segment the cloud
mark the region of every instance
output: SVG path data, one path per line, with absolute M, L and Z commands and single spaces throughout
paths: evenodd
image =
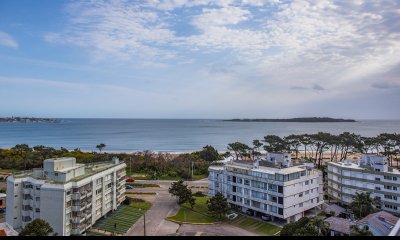
M 370 85 L 374 88 L 381 89 L 393 89 L 400 88 L 400 82 L 377 82 L 379 83 L 374 83 Z
M 15 39 L 14 39 L 8 34 L 4 32 L 1 32 L 0 30 L 0 45 L 3 46 L 9 47 L 12 48 L 18 48 L 18 44 Z
M 87 50 L 96 61 L 117 61 L 162 67 L 180 73 L 185 71 L 181 64 L 189 63 L 191 73 L 186 82 L 190 87 L 179 86 L 194 95 L 202 85 L 215 89 L 212 92 L 205 90 L 209 95 L 203 100 L 224 96 L 221 101 L 227 105 L 238 100 L 249 105 L 254 98 L 268 102 L 271 96 L 281 100 L 280 104 L 293 105 L 325 100 L 336 99 L 340 96 L 360 95 L 374 91 L 378 88 L 392 88 L 398 85 L 380 77 L 400 65 L 400 13 L 400 2 L 396 0 L 380 1 L 345 1 L 309 0 L 287 1 L 229 0 L 214 1 L 208 0 L 156 0 L 138 1 L 117 0 L 113 1 L 75 1 L 67 5 L 66 10 L 70 20 L 61 32 L 48 33 L 44 38 L 49 42 L 56 44 L 70 44 Z M 291 90 L 306 90 L 312 93 L 295 96 Z M 233 66 L 228 62 L 241 61 L 240 66 Z

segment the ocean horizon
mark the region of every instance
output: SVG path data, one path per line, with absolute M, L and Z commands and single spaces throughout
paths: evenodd
M 107 147 L 103 150 L 110 153 L 133 152 L 141 152 L 147 150 L 154 152 L 173 153 L 186 153 L 200 150 L 206 145 L 211 145 L 221 152 L 226 151 L 227 144 L 238 141 L 251 145 L 254 139 L 263 139 L 263 136 L 273 134 L 283 137 L 292 134 L 316 133 L 321 131 L 337 134 L 347 131 L 368 137 L 375 136 L 381 133 L 400 133 L 400 120 L 379 120 L 353 119 L 357 122 L 306 123 L 284 122 L 233 122 L 221 121 L 227 119 L 183 119 L 127 118 L 53 118 L 61 121 L 57 123 L 0 123 L 0 148 L 10 148 L 18 144 L 27 144 L 32 147 L 38 145 L 42 145 L 57 148 L 63 147 L 72 150 L 78 148 L 84 151 L 97 151 L 96 144 L 105 143 Z

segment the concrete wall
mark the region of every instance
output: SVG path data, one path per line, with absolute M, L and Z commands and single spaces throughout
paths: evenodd
M 41 201 L 40 202 L 40 208 L 41 210 L 40 217 L 49 223 L 52 227 L 54 231 L 60 235 L 64 235 L 65 211 L 65 194 L 64 189 L 56 189 L 51 186 L 47 187 L 46 186 L 42 186 L 40 197 Z

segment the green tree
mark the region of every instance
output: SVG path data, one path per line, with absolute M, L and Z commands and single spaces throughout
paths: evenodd
M 229 151 L 233 151 L 235 155 L 236 159 L 236 160 L 243 159 L 243 157 L 248 156 L 250 155 L 248 151 L 250 150 L 250 147 L 247 145 L 243 143 L 239 142 L 233 142 L 235 143 L 230 143 L 227 148 Z
M 208 211 L 212 213 L 213 215 L 219 217 L 217 218 L 222 219 L 224 215 L 228 212 L 229 208 L 229 206 L 227 200 L 220 191 L 215 194 L 216 195 L 207 200 Z
M 99 151 L 101 154 L 101 152 L 106 146 L 106 144 L 102 143 L 100 144 L 99 144 L 95 147 L 100 150 Z
M 200 158 L 201 158 L 205 160 L 210 162 L 215 161 L 220 159 L 220 156 L 218 152 L 215 148 L 210 145 L 206 145 L 203 149 L 199 154 Z
M 374 205 L 379 205 L 381 204 L 380 200 L 376 198 L 372 199 L 370 196 L 371 192 L 363 192 L 359 193 L 357 192 L 353 197 L 353 201 L 350 205 L 350 206 L 353 211 L 360 219 L 376 211 Z
M 329 230 L 329 223 L 324 221 L 322 218 L 317 216 L 317 217 L 312 218 L 307 225 L 311 228 L 315 230 L 318 234 L 320 236 L 325 236 L 328 234 Z
M 169 193 L 174 196 L 178 198 L 178 204 L 180 204 L 180 205 L 186 202 L 187 202 L 190 204 L 191 208 L 193 208 L 195 204 L 195 199 L 193 196 L 191 189 L 185 184 L 184 184 L 183 180 L 179 180 L 179 181 L 172 183 L 171 187 L 169 189 Z
M 352 225 L 351 227 L 350 225 L 350 235 L 353 236 L 374 236 L 372 232 L 370 230 L 369 232 L 369 227 L 366 225 L 365 225 L 361 228 L 356 225 Z
M 266 135 L 268 136 L 264 136 L 264 140 L 265 144 L 264 145 L 264 149 L 268 152 L 280 152 L 289 151 L 289 147 L 287 143 L 280 137 L 275 135 Z
M 304 228 L 310 220 L 308 217 L 303 217 L 298 220 L 298 221 L 286 224 L 282 229 L 280 233 L 280 236 L 293 236 L 297 230 Z M 301 234 L 303 232 L 298 232 L 298 234 Z
M 257 139 L 253 140 L 253 148 L 251 150 L 251 156 L 254 161 L 257 156 L 261 156 L 260 147 L 262 147 L 262 145 L 263 145 L 261 141 Z
M 44 220 L 40 219 L 36 219 L 26 225 L 25 228 L 22 229 L 19 235 L 22 236 L 48 236 L 52 234 L 53 233 L 53 229 L 50 225 L 49 223 Z

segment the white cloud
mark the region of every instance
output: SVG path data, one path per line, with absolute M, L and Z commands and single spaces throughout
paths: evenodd
M 0 45 L 3 46 L 14 48 L 18 48 L 18 44 L 16 40 L 12 38 L 9 34 L 0 31 Z

